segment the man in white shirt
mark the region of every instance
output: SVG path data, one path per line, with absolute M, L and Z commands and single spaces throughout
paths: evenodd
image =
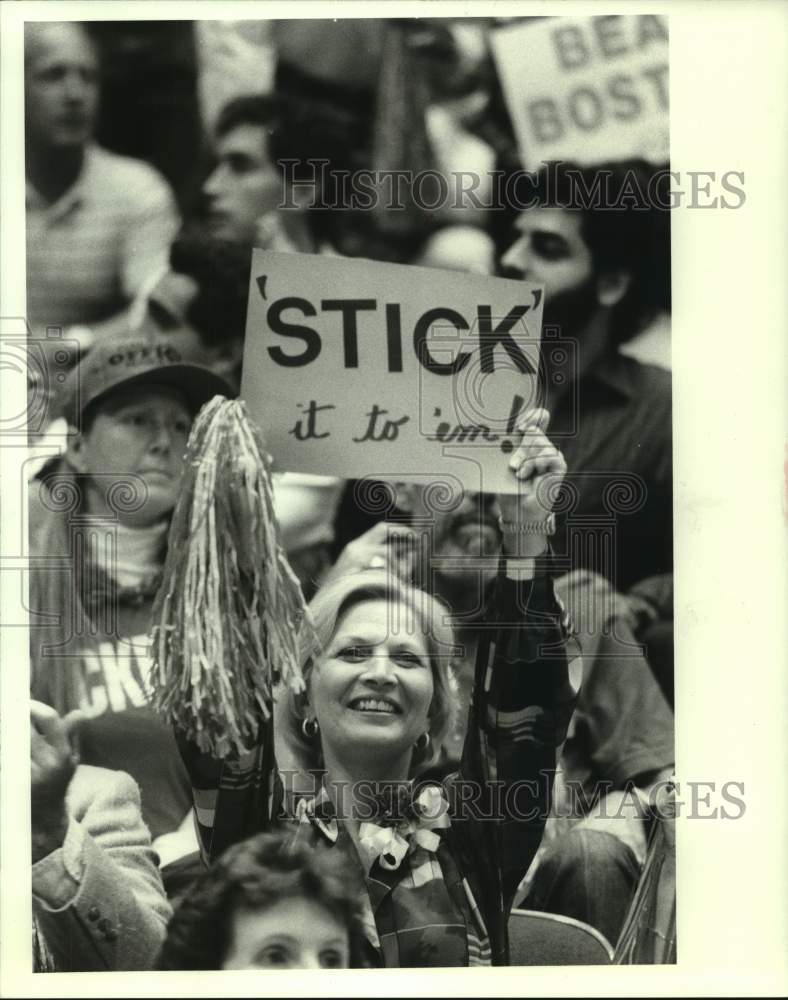
M 108 152 L 92 142 L 100 93 L 98 53 L 83 26 L 73 22 L 32 22 L 25 27 L 25 148 L 27 223 L 27 275 L 28 321 L 36 337 L 44 337 L 48 327 L 59 327 L 85 349 L 97 337 L 127 324 L 126 311 L 150 273 L 162 269 L 179 220 L 170 188 L 158 172 L 145 163 Z

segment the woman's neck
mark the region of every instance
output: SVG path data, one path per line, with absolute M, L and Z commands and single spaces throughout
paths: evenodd
M 325 769 L 324 787 L 334 803 L 337 816 L 349 821 L 355 826 L 358 817 L 369 819 L 371 798 L 383 789 L 409 780 L 412 754 L 410 750 L 398 759 L 375 760 L 360 754 L 350 763 L 324 749 Z

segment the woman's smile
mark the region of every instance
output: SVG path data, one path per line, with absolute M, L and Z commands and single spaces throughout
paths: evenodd
M 331 755 L 337 753 L 357 759 L 360 753 L 391 754 L 393 761 L 410 752 L 421 735 L 429 729 L 429 715 L 434 689 L 432 667 L 425 640 L 420 630 L 412 628 L 412 616 L 405 607 L 393 610 L 384 600 L 363 600 L 341 615 L 334 635 L 311 676 L 309 696 L 310 708 L 319 725 L 323 749 Z
M 385 698 L 363 697 L 358 697 L 351 700 L 349 708 L 359 712 L 368 713 L 390 715 L 402 715 L 402 710 L 398 704 L 391 700 Z

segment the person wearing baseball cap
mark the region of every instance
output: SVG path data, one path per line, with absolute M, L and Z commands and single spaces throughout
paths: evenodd
M 61 413 L 74 426 L 86 410 L 121 387 L 128 388 L 143 385 L 164 385 L 178 388 L 194 413 L 214 395 L 235 395 L 228 382 L 212 370 L 212 360 L 202 347 L 197 333 L 185 326 L 163 331 L 151 318 L 147 317 L 134 331 L 102 338 L 67 376 L 60 398 Z
M 148 709 L 149 636 L 150 612 L 161 578 L 170 519 L 177 499 L 188 436 L 196 413 L 213 395 L 235 395 L 228 383 L 208 367 L 197 336 L 186 328 L 163 332 L 148 319 L 140 329 L 100 340 L 66 378 L 58 405 L 69 426 L 65 454 L 31 483 L 29 524 L 31 561 L 30 584 L 32 696 L 52 706 L 62 716 L 78 708 L 88 717 L 80 731 L 80 752 L 83 763 L 129 772 L 141 788 L 142 813 L 163 864 L 196 848 L 191 831 L 190 788 L 171 733 Z
M 196 335 L 187 328 L 164 332 L 150 321 L 128 335 L 104 338 L 72 371 L 65 382 L 60 407 L 69 427 L 66 457 L 71 469 L 80 476 L 88 512 L 114 515 L 122 526 L 145 527 L 161 521 L 172 509 L 176 498 L 185 447 L 192 420 L 201 406 L 215 395 L 235 395 L 227 382 L 209 368 Z M 127 491 L 138 498 L 116 509 L 112 504 Z

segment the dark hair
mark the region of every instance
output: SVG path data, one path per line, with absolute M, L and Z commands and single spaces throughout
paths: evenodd
M 341 209 L 341 175 L 368 166 L 369 154 L 367 138 L 359 138 L 364 120 L 356 109 L 335 101 L 331 93 L 317 97 L 311 94 L 277 92 L 269 95 L 243 95 L 232 100 L 220 111 L 215 129 L 216 137 L 221 137 L 240 125 L 251 124 L 264 128 L 268 135 L 268 156 L 281 170 L 288 181 L 305 185 L 307 190 L 313 192 L 314 204 L 308 211 L 309 226 L 317 241 L 327 240 L 335 245 L 345 223 L 346 212 Z
M 281 123 L 285 115 L 285 109 L 284 102 L 276 96 L 268 95 L 248 94 L 234 98 L 224 105 L 219 113 L 215 127 L 215 133 L 217 137 L 222 137 L 234 128 L 243 124 L 250 124 L 273 128 Z
M 233 913 L 242 908 L 262 910 L 289 897 L 299 897 L 324 907 L 347 927 L 351 967 L 363 967 L 363 933 L 353 881 L 341 854 L 327 846 L 314 846 L 296 838 L 293 828 L 257 835 L 227 849 L 214 865 L 201 874 L 188 891 L 174 913 L 156 965 L 159 970 L 198 970 L 221 969 L 229 947 Z
M 536 174 L 518 172 L 515 184 L 509 189 L 507 238 L 511 240 L 511 227 L 518 211 L 534 207 L 556 208 L 580 213 L 582 238 L 591 252 L 595 275 L 622 270 L 630 279 L 629 287 L 613 312 L 611 332 L 614 345 L 619 345 L 634 336 L 661 309 L 670 309 L 670 242 L 669 213 L 659 208 L 666 203 L 665 182 L 670 178 L 664 170 L 656 170 L 642 160 L 633 159 L 585 167 L 569 162 L 546 163 Z M 499 251 L 507 249 L 499 239 Z
M 197 219 L 182 227 L 170 247 L 170 264 L 173 271 L 191 277 L 197 285 L 197 293 L 186 306 L 182 319 L 197 331 L 203 343 L 210 346 L 244 338 L 249 287 L 251 256 L 249 248 L 232 240 L 222 239 L 212 234 L 208 228 Z
M 278 93 L 266 95 L 243 95 L 232 100 L 221 109 L 215 128 L 215 135 L 220 138 L 238 126 L 249 124 L 265 128 L 268 133 L 268 147 L 271 160 L 279 166 L 285 160 L 298 162 L 288 167 L 288 177 L 309 182 L 313 180 L 315 172 L 310 163 L 320 160 L 328 160 L 332 168 L 348 166 L 348 150 L 352 148 L 356 119 L 352 114 L 335 105 L 321 104 Z

